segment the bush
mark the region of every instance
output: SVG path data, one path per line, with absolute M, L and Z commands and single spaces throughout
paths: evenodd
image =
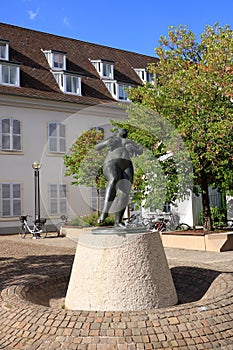
M 211 207 L 210 209 L 212 222 L 214 227 L 223 227 L 227 225 L 225 209 L 224 208 L 216 207 Z M 203 222 L 203 213 L 201 213 L 200 217 L 201 219 L 202 224 Z
M 70 221 L 69 220 L 69 225 L 72 226 L 87 226 L 83 220 L 82 217 L 78 216 L 74 218 Z
M 108 217 L 106 219 L 104 223 L 105 224 L 98 224 L 98 214 L 93 212 L 88 215 L 84 216 L 79 216 L 70 221 L 70 225 L 73 226 L 80 226 L 84 227 L 93 226 L 113 226 L 115 221 L 113 216 L 111 215 Z

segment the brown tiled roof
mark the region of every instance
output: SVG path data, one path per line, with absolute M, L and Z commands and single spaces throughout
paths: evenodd
M 0 94 L 3 93 L 61 101 L 68 102 L 94 104 L 111 102 L 114 101 L 98 74 L 90 60 L 95 60 L 102 59 L 114 62 L 114 79 L 120 82 L 127 83 L 131 85 L 138 85 L 142 82 L 132 68 L 146 68 L 149 63 L 156 62 L 156 58 L 136 53 L 104 46 L 85 42 L 73 39 L 36 31 L 2 23 L 0 23 L 0 39 L 9 40 L 10 51 L 9 52 L 9 60 L 20 63 L 20 87 L 4 86 L 0 84 Z M 66 58 L 66 67 L 68 71 L 73 71 L 82 74 L 82 96 L 69 95 L 62 92 L 59 88 L 50 70 L 50 67 L 42 50 L 59 50 L 67 53 Z

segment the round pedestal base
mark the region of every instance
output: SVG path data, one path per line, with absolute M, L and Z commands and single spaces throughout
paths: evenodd
M 65 301 L 65 305 L 67 309 L 78 310 L 119 311 L 126 311 L 145 310 L 155 308 L 171 306 L 177 304 L 177 296 L 160 237 L 159 233 L 144 232 L 146 233 L 130 232 L 119 228 L 115 230 L 110 228 L 109 235 L 107 230 L 102 231 L 84 232 L 80 235 L 72 270 L 71 276 Z

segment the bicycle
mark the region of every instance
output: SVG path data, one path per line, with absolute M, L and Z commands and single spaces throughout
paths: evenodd
M 159 219 L 155 219 L 155 217 L 145 218 L 144 221 L 145 226 L 147 226 L 149 230 L 158 232 L 171 231 L 180 231 L 189 230 L 192 228 L 187 224 L 183 223 L 179 223 L 179 219 L 173 215 L 174 214 L 170 212 L 168 213 L 164 213 L 157 218 Z
M 36 239 L 41 238 L 46 238 L 47 236 L 47 230 L 45 224 L 47 219 L 43 218 L 35 220 L 33 223 L 33 227 L 31 229 L 28 223 L 28 217 L 30 217 L 30 215 L 23 215 L 19 217 L 19 219 L 22 224 L 19 230 L 19 235 L 21 238 L 25 238 L 27 233 L 31 233 L 32 234 L 32 238 Z
M 169 231 L 184 231 L 191 230 L 191 228 L 188 224 L 184 223 L 181 223 L 180 224 L 178 215 L 174 215 L 173 213 L 169 212 L 168 213 L 164 213 L 163 216 L 165 218 L 166 224 L 166 230 Z
M 57 224 L 56 223 L 57 233 L 58 238 L 61 234 L 62 225 L 63 226 L 67 226 L 69 221 L 68 218 L 68 216 L 63 214 L 63 215 L 60 216 L 60 218 L 62 221 Z
M 134 214 L 136 213 L 132 214 L 129 218 L 124 219 L 125 221 L 125 226 L 130 228 L 131 226 L 131 228 L 140 227 L 146 227 L 145 223 L 144 222 L 143 218 L 142 218 L 140 213 Z

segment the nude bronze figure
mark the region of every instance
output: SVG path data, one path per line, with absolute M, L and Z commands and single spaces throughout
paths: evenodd
M 133 182 L 134 170 L 133 165 L 131 160 L 131 156 L 141 155 L 143 151 L 141 146 L 137 145 L 134 141 L 127 139 L 127 131 L 124 129 L 119 129 L 118 133 L 97 144 L 95 148 L 97 150 L 101 150 L 106 147 L 108 148 L 108 152 L 104 162 L 103 171 L 107 181 L 107 186 L 103 210 L 98 222 L 103 223 L 108 215 L 110 209 L 115 198 L 117 198 L 115 217 L 115 226 L 124 226 L 122 219 L 127 205 L 128 204 L 131 187 Z

